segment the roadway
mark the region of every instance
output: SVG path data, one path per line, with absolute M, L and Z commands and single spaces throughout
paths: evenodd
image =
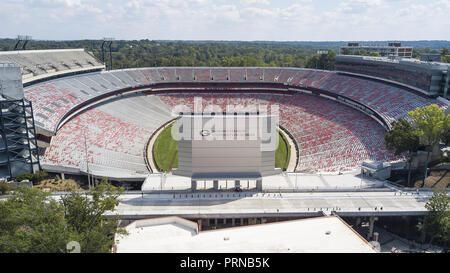
M 297 192 L 288 193 L 234 192 L 228 191 L 184 193 L 171 194 L 167 193 L 155 193 L 151 194 L 133 193 L 124 194 L 120 198 L 120 203 L 114 212 L 108 214 L 118 214 L 123 219 L 137 219 L 175 215 L 188 218 L 204 218 L 269 217 L 290 217 L 294 216 L 301 217 L 325 215 L 333 213 L 343 216 L 392 216 L 423 215 L 427 212 L 425 205 L 432 193 L 431 191 L 403 191 L 391 189 L 380 191 L 373 190 L 341 192 Z
M 107 216 L 119 215 L 121 219 L 139 219 L 174 215 L 187 218 L 229 218 L 274 217 L 306 217 L 327 215 L 334 213 L 340 216 L 418 216 L 427 214 L 425 205 L 434 192 L 428 189 L 418 190 L 402 190 L 393 188 L 369 189 L 357 191 L 310 191 L 281 193 L 277 192 L 266 193 L 246 191 L 242 192 L 224 191 L 205 191 L 178 193 L 144 193 L 137 191 L 124 193 L 119 198 L 120 202 L 115 211 L 106 213 Z M 56 199 L 67 193 L 60 192 L 51 194 Z M 8 196 L 2 196 L 3 201 Z

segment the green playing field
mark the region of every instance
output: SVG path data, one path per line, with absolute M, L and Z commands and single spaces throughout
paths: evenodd
M 169 126 L 160 133 L 155 142 L 153 148 L 153 156 L 155 160 L 155 164 L 160 171 L 170 171 L 178 166 L 178 145 L 177 141 L 172 138 L 171 131 L 172 126 Z M 275 167 L 279 168 L 286 169 L 289 163 L 290 153 L 290 147 L 287 141 L 280 132 L 279 135 L 279 144 L 275 154 Z

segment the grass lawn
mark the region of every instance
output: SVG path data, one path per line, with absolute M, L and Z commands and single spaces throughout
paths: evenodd
M 156 140 L 153 147 L 153 154 L 154 158 L 157 168 L 161 171 L 168 171 L 172 169 L 178 167 L 178 155 L 177 157 L 178 149 L 178 145 L 177 141 L 172 138 L 171 131 L 172 126 L 169 126 L 163 130 L 159 135 Z
M 157 138 L 154 144 L 153 149 L 153 154 L 157 168 L 161 171 L 169 171 L 174 168 L 178 168 L 178 146 L 177 141 L 174 140 L 171 135 L 171 130 L 172 126 L 169 126 L 163 130 Z M 279 140 L 279 144 L 277 149 L 275 153 L 275 167 L 279 168 L 286 169 L 289 163 L 290 153 L 290 148 L 288 144 L 287 140 L 285 140 L 281 133 L 278 134 Z
M 280 131 L 278 135 L 279 137 L 279 144 L 275 153 L 275 166 L 276 168 L 280 168 L 285 171 L 289 164 L 290 154 L 290 147 L 288 142 L 284 137 Z

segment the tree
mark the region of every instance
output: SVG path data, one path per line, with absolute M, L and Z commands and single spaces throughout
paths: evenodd
M 37 253 L 50 253 L 65 252 L 67 242 L 71 241 L 70 231 L 65 228 L 64 214 L 61 205 L 47 194 L 37 189 L 26 187 L 19 187 L 16 191 L 16 195 L 0 203 L 0 252 L 5 253 L 28 253 L 32 252 Z
M 445 132 L 448 116 L 447 118 L 445 114 L 445 110 L 441 108 L 438 105 L 435 104 L 423 107 L 419 107 L 415 110 L 408 113 L 408 115 L 412 123 L 418 134 L 420 141 L 420 143 L 426 147 L 428 153 L 425 168 L 425 173 L 423 185 L 425 185 L 425 181 L 426 179 L 430 153 L 435 146 L 440 143 L 441 140 L 444 140 L 444 136 L 449 132 Z
M 20 182 L 24 180 L 28 180 L 30 181 L 35 185 L 39 184 L 40 182 L 48 176 L 48 173 L 44 170 L 42 170 L 35 173 L 26 172 L 18 175 L 16 178 L 16 180 Z
M 410 186 L 411 168 L 411 164 L 413 153 L 419 149 L 420 145 L 419 135 L 415 129 L 406 119 L 400 119 L 392 123 L 393 127 L 385 136 L 385 143 L 387 149 L 393 151 L 396 155 L 400 155 L 407 152 L 408 172 L 408 181 L 407 179 L 408 186 Z
M 307 61 L 305 67 L 315 69 L 320 69 L 333 70 L 334 68 L 336 52 L 330 51 L 326 54 L 315 54 L 307 59 Z
M 0 194 L 8 194 L 9 192 L 12 188 L 10 184 L 5 181 L 0 181 Z
M 441 58 L 441 62 L 448 63 L 450 63 L 450 50 L 446 48 L 444 48 L 442 49 Z
M 446 117 L 444 123 L 444 130 L 443 137 L 442 141 L 447 145 L 450 145 L 450 115 L 446 115 Z
M 351 50 L 347 48 L 343 48 L 341 52 L 342 55 L 353 55 Z
M 61 198 L 64 209 L 64 214 L 68 225 L 74 230 L 77 235 L 75 241 L 79 242 L 83 252 L 91 253 L 96 252 L 109 252 L 113 244 L 113 237 L 117 230 L 118 216 L 107 219 L 102 215 L 108 211 L 113 211 L 115 207 L 119 204 L 118 198 L 124 189 L 115 187 L 107 183 L 102 182 L 90 190 L 87 195 L 79 192 L 74 192 Z M 123 232 L 121 229 L 119 233 Z
M 436 239 L 440 240 L 444 245 L 448 245 L 450 238 L 450 198 L 447 194 L 447 192 L 444 188 L 443 190 L 435 190 L 432 197 L 428 201 L 425 206 L 428 211 L 424 221 L 423 228 L 425 228 L 425 232 L 430 238 L 430 244 Z
M 25 173 L 20 174 L 16 176 L 16 180 L 19 182 L 26 180 L 32 181 L 30 180 L 33 178 L 33 174 L 29 172 L 25 172 Z
M 36 253 L 47 252 L 52 253 L 67 252 L 67 244 L 72 241 L 79 242 L 81 252 L 109 252 L 113 244 L 113 237 L 116 232 L 124 233 L 123 229 L 117 229 L 118 217 L 105 218 L 104 213 L 108 211 L 113 211 L 119 202 L 118 198 L 123 189 L 103 183 L 84 193 L 72 192 L 62 197 L 59 202 L 49 195 L 35 188 L 19 187 L 15 195 L 0 203 L 0 252 L 32 252 Z

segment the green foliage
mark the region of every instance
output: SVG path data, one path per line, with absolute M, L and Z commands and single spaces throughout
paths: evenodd
M 437 144 L 444 139 L 444 135 L 449 133 L 444 131 L 448 122 L 448 116 L 445 115 L 445 110 L 441 108 L 438 105 L 435 104 L 424 107 L 419 107 L 415 110 L 408 113 L 408 115 L 412 122 L 412 124 L 418 133 L 421 144 L 427 146 L 433 146 Z
M 314 55 L 318 48 L 311 45 L 289 43 L 235 42 L 213 42 L 151 41 L 147 40 L 117 40 L 112 43 L 113 69 L 140 67 L 179 66 L 237 66 L 304 67 L 308 56 Z M 51 49 L 74 48 L 84 48 L 95 55 L 98 59 L 102 60 L 101 49 L 101 40 L 81 40 L 79 41 L 33 41 L 27 45 L 27 49 Z M 0 40 L 0 50 L 13 50 L 15 40 Z M 331 45 L 320 47 L 325 50 L 336 51 L 336 46 Z M 105 55 L 105 59 L 109 61 L 109 55 Z
M 447 194 L 447 192 L 444 188 L 444 190 L 435 190 L 432 197 L 428 201 L 425 206 L 428 211 L 427 215 L 424 222 L 425 231 L 430 237 L 431 242 L 436 239 L 440 242 L 446 245 L 450 242 L 450 198 Z
M 33 188 L 27 187 L 19 187 L 16 191 L 16 195 L 9 198 L 5 201 L 0 202 L 0 253 L 7 253 L 15 252 L 22 253 L 36 252 L 41 253 L 49 253 L 64 252 L 66 243 L 70 240 L 70 232 L 65 229 L 63 211 L 61 205 L 47 194 Z
M 61 201 L 57 201 L 48 194 L 35 188 L 19 187 L 15 196 L 9 198 L 5 201 L 0 202 L 0 253 L 11 252 L 28 253 L 50 253 L 67 252 L 67 243 L 74 241 L 79 242 L 82 252 L 109 252 L 113 243 L 113 237 L 117 229 L 118 217 L 106 218 L 102 215 L 107 211 L 113 211 L 119 202 L 118 197 L 122 192 L 122 188 L 116 188 L 108 184 L 102 183 L 86 193 L 73 192 L 61 198 Z M 119 229 L 118 233 L 125 233 Z
M 433 50 L 429 48 L 431 47 L 419 48 L 414 47 L 413 50 L 413 56 L 411 57 L 415 58 L 420 59 L 421 54 L 438 53 L 439 53 L 439 51 L 435 49 Z
M 396 155 L 399 155 L 408 152 L 409 154 L 417 151 L 420 146 L 419 135 L 417 131 L 414 128 L 407 120 L 403 119 L 399 119 L 399 120 L 392 123 L 393 127 L 391 131 L 388 132 L 385 136 L 385 143 L 388 150 L 394 151 Z
M 411 174 L 411 167 L 412 157 L 413 153 L 419 149 L 420 145 L 420 140 L 417 131 L 406 119 L 400 119 L 392 123 L 393 128 L 385 136 L 385 145 L 388 150 L 393 150 L 396 155 L 400 155 L 407 152 L 408 173 L 408 177 L 407 181 L 409 187 L 410 186 Z
M 12 188 L 10 184 L 5 181 L 0 181 L 0 194 L 5 195 L 3 194 L 8 194 L 9 192 Z
M 97 179 L 95 179 L 95 185 L 98 185 L 102 183 L 108 183 L 108 178 L 106 177 L 102 177 L 101 181 L 100 181 Z
M 27 180 L 31 181 L 34 175 L 32 173 L 26 172 L 18 175 L 17 174 L 16 180 L 19 182 L 26 180 Z
M 450 50 L 446 48 L 443 48 L 441 52 L 441 62 L 448 63 L 450 63 Z
M 65 218 L 68 225 L 72 228 L 76 235 L 75 241 L 79 242 L 81 247 L 82 252 L 92 253 L 95 252 L 109 252 L 114 242 L 112 240 L 117 228 L 118 220 L 117 216 L 107 219 L 102 215 L 108 211 L 112 211 L 119 203 L 118 197 L 123 192 L 123 188 L 117 188 L 107 183 L 102 182 L 98 186 L 91 188 L 88 195 L 78 192 L 74 192 L 61 198 L 64 209 Z
M 336 53 L 332 51 L 331 51 L 327 53 L 329 54 L 315 54 L 307 59 L 306 65 L 305 66 L 306 68 L 319 69 L 330 70 L 334 70 L 334 66 Z
M 16 179 L 19 183 L 20 182 L 24 180 L 28 180 L 30 181 L 35 185 L 36 185 L 48 176 L 47 170 L 46 172 L 44 169 L 33 174 L 28 172 L 20 174 L 16 177 Z
M 408 152 L 409 173 L 408 174 L 408 186 L 410 181 L 412 153 L 418 150 L 420 146 L 424 146 L 428 153 L 425 171 L 428 166 L 429 156 L 433 147 L 443 141 L 448 141 L 450 117 L 445 115 L 445 110 L 438 107 L 438 105 L 433 104 L 425 107 L 419 107 L 415 110 L 408 113 L 410 122 L 403 119 L 400 119 L 392 124 L 393 126 L 392 130 L 385 135 L 385 142 L 387 150 L 393 150 L 398 155 Z M 424 179 L 424 186 L 425 184 L 426 174 L 425 172 Z
M 446 117 L 444 123 L 444 130 L 442 140 L 446 145 L 450 145 L 450 115 L 446 115 Z
M 47 177 L 48 177 L 48 174 L 46 170 L 43 170 L 39 171 L 35 173 L 33 179 L 32 177 L 33 184 L 39 183 L 40 182 Z

